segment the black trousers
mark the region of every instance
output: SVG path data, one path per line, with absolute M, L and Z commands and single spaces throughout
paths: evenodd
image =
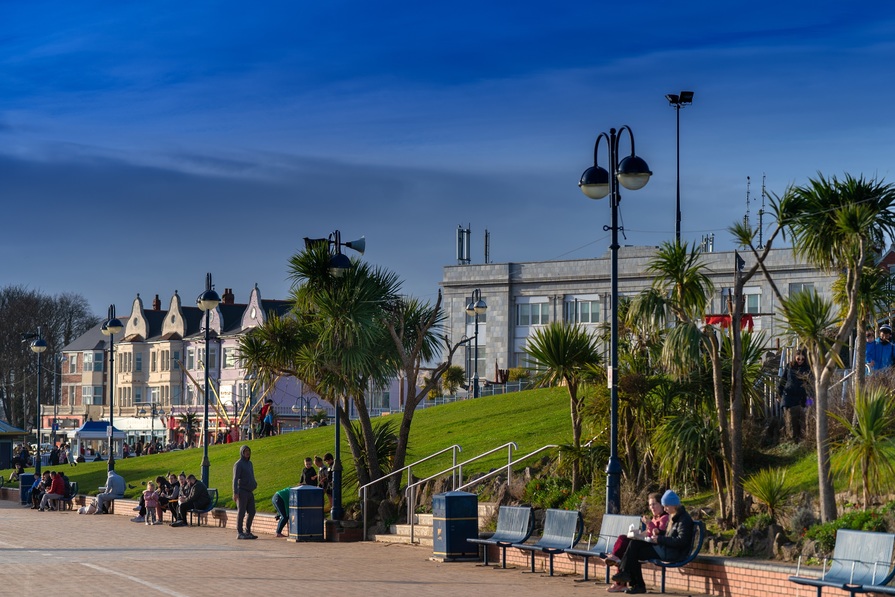
M 629 584 L 632 586 L 645 586 L 641 566 L 641 561 L 650 559 L 661 558 L 661 554 L 656 550 L 656 546 L 639 540 L 631 540 L 626 551 L 619 563 L 619 571 L 626 573 L 629 577 Z

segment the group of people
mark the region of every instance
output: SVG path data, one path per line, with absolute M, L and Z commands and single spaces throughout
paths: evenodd
M 618 572 L 611 577 L 615 583 L 608 588 L 608 592 L 623 592 L 629 594 L 642 594 L 647 593 L 641 567 L 641 561 L 657 559 L 669 562 L 683 561 L 688 555 L 692 545 L 694 536 L 694 522 L 681 503 L 679 496 L 673 490 L 667 490 L 664 494 L 652 493 L 649 497 L 649 507 L 651 515 L 642 517 L 645 527 L 643 531 L 633 530 L 626 535 L 619 536 L 612 550 L 605 558 L 606 562 L 618 566 Z
M 326 453 L 322 458 L 318 455 L 313 458 L 306 456 L 299 480 L 299 486 L 314 486 L 322 488 L 331 508 L 332 502 L 332 482 L 331 473 L 334 462 L 334 456 L 330 453 Z M 277 522 L 276 536 L 282 538 L 288 537 L 282 532 L 288 520 L 288 512 L 289 496 L 293 487 L 286 487 L 273 494 L 272 503 L 277 513 L 276 518 Z
M 58 500 L 70 498 L 71 485 L 68 478 L 63 471 L 44 471 L 42 475 L 35 478 L 31 488 L 31 509 L 36 509 L 40 511 L 57 510 L 58 506 Z
M 172 519 L 170 526 L 175 527 L 187 526 L 186 518 L 190 510 L 204 510 L 210 505 L 211 499 L 206 485 L 192 474 L 182 472 L 178 475 L 170 472 L 167 476 L 160 475 L 153 480 L 146 482 L 146 489 L 141 493 L 138 505 L 134 509 L 139 513 L 130 521 L 138 523 L 144 523 L 148 526 L 164 524 L 164 512 L 170 512 Z

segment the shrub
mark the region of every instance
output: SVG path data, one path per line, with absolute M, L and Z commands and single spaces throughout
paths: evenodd
M 887 529 L 886 517 L 877 509 L 850 512 L 831 522 L 816 525 L 809 528 L 805 534 L 806 538 L 816 541 L 821 550 L 826 553 L 831 553 L 835 544 L 836 530 L 845 529 L 881 532 Z
M 748 492 L 758 501 L 767 507 L 770 518 L 775 522 L 778 513 L 785 508 L 789 499 L 796 491 L 794 485 L 786 480 L 786 469 L 768 469 L 762 470 L 746 479 L 744 483 L 744 489 Z
M 567 479 L 554 477 L 534 478 L 526 485 L 523 496 L 523 500 L 538 508 L 559 508 L 573 510 L 578 510 L 583 499 L 587 496 L 589 488 L 585 487 L 577 492 L 573 492 L 571 481 Z

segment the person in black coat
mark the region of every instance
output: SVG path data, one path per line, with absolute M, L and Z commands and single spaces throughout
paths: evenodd
M 804 419 L 811 382 L 811 370 L 808 364 L 805 351 L 801 349 L 795 353 L 793 360 L 786 365 L 778 385 L 778 392 L 780 396 L 780 403 L 783 410 L 788 432 L 792 440 L 797 443 L 802 439 L 804 428 Z
M 185 490 L 182 487 L 177 512 L 177 520 L 171 523 L 172 527 L 186 526 L 186 519 L 187 513 L 191 510 L 203 510 L 209 506 L 211 502 L 207 487 L 192 474 L 187 477 L 187 486 Z
M 658 559 L 669 562 L 677 562 L 685 559 L 689 553 L 692 546 L 694 535 L 694 524 L 692 519 L 683 507 L 676 492 L 669 490 L 662 496 L 661 503 L 672 518 L 664 535 L 654 536 L 647 533 L 634 533 L 633 540 L 619 563 L 619 572 L 611 578 L 618 583 L 629 583 L 626 593 L 640 594 L 647 593 L 641 569 L 641 560 Z

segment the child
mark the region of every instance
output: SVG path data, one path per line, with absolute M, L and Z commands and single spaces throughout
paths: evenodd
M 159 495 L 154 482 L 151 481 L 147 483 L 147 488 L 143 493 L 144 503 L 146 510 L 145 522 L 147 526 L 152 525 L 156 523 L 157 510 L 159 506 Z

